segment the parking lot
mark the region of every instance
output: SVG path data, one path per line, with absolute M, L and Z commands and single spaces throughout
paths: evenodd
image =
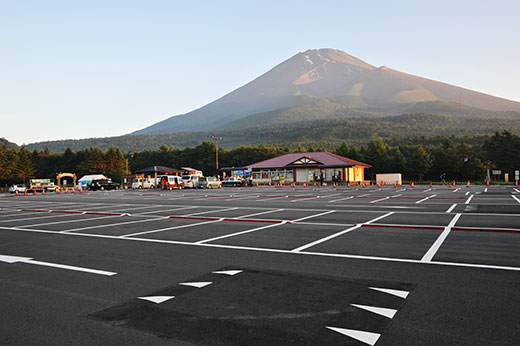
M 2 345 L 93 345 L 517 345 L 520 334 L 520 190 L 514 186 L 425 186 L 313 187 L 259 187 L 208 190 L 129 190 L 0 197 L 0 277 L 2 316 L 0 339 Z

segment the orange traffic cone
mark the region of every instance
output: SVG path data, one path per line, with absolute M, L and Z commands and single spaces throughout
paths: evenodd
M 515 186 L 519 186 L 518 181 L 519 180 L 516 180 L 515 185 Z
M 347 188 L 350 188 L 351 186 L 349 182 L 347 185 Z
M 45 195 L 45 190 L 42 190 L 42 195 Z
M 467 184 L 467 188 L 470 188 L 470 181 L 468 180 Z
M 449 188 L 453 187 L 452 186 L 451 181 L 449 184 Z
M 430 188 L 432 188 L 432 182 L 430 180 Z
M 453 181 L 452 184 L 452 185 L 454 188 L 456 184 L 454 179 Z
M 24 192 L 24 196 L 27 196 L 28 194 L 26 189 Z
M 19 192 L 17 189 L 15 192 L 16 196 L 20 195 L 19 194 Z
M 411 184 L 410 184 L 413 189 L 415 186 L 414 182 L 412 180 Z
M 397 183 L 398 182 L 394 183 L 394 188 L 397 188 Z
M 34 191 L 34 195 L 37 195 L 36 189 L 32 190 Z
M 490 183 L 488 179 L 486 182 L 486 186 L 490 186 Z

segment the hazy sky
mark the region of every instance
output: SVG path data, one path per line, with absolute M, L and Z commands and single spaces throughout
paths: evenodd
M 520 1 L 514 1 L 420 1 L 243 1 L 138 1 L 0 0 L 0 136 L 19 144 L 58 139 L 114 136 L 128 133 L 169 117 L 196 109 L 245 84 L 291 56 L 308 49 L 333 48 L 342 50 L 376 66 L 385 65 L 401 71 L 510 99 L 520 101 Z

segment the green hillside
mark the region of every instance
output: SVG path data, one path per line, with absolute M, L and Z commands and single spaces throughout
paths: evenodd
M 37 149 L 42 151 L 47 147 L 53 152 L 62 152 L 68 147 L 75 151 L 95 147 L 106 150 L 113 146 L 118 147 L 124 152 L 159 148 L 162 144 L 175 148 L 194 147 L 205 141 L 209 141 L 212 135 L 222 136 L 221 146 L 230 148 L 242 145 L 282 145 L 302 143 L 324 143 L 337 144 L 345 141 L 350 144 L 358 144 L 367 142 L 375 133 L 383 139 L 398 141 L 413 137 L 456 136 L 475 136 L 488 135 L 506 129 L 515 134 L 520 134 L 520 120 L 503 119 L 459 118 L 415 113 L 396 116 L 352 118 L 344 119 L 326 119 L 315 121 L 281 124 L 265 126 L 257 125 L 242 129 L 222 129 L 214 131 L 176 133 L 172 134 L 140 135 L 131 135 L 115 137 L 51 141 L 30 144 L 26 146 L 29 150 Z

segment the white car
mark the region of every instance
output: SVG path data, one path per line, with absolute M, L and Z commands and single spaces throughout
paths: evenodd
M 182 178 L 184 185 L 185 188 L 197 188 L 198 186 L 198 178 L 200 177 L 193 175 L 183 175 Z
M 20 193 L 24 193 L 27 189 L 25 185 L 23 184 L 17 184 L 19 185 L 14 185 L 9 188 L 9 192 L 12 193 L 16 193 L 16 192 Z

